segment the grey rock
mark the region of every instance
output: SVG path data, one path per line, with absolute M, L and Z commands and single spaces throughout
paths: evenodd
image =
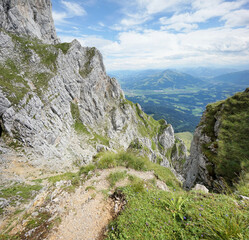
M 173 146 L 175 142 L 174 131 L 172 125 L 169 125 L 168 127 L 164 129 L 163 133 L 159 136 L 159 142 L 166 150 L 173 147 Z
M 8 206 L 9 204 L 9 202 L 5 199 L 4 198 L 0 198 L 0 208 L 4 208 Z
M 249 197 L 241 195 L 239 195 L 240 199 L 244 200 L 249 201 Z
M 200 183 L 204 185 L 209 189 L 214 189 L 217 191 L 221 192 L 225 187 L 223 179 L 213 175 L 214 174 L 210 174 L 210 169 L 214 169 L 214 164 L 210 162 L 203 152 L 203 145 L 209 145 L 209 149 L 216 154 L 216 149 L 211 143 L 211 138 L 206 135 L 203 130 L 206 120 L 205 111 L 198 126 L 195 131 L 193 139 L 191 144 L 190 155 L 187 159 L 183 169 L 185 181 L 183 185 L 184 188 L 189 190 L 189 189 L 193 188 L 196 183 Z M 217 135 L 219 130 L 218 126 L 220 125 L 220 119 L 219 114 L 215 116 L 216 121 L 214 125 L 214 131 Z
M 200 184 L 196 184 L 194 188 L 192 189 L 195 191 L 200 191 L 206 193 L 210 192 L 209 191 L 205 186 Z
M 161 181 L 157 181 L 156 183 L 156 187 L 160 189 L 161 190 L 169 192 L 169 188 L 168 187 L 165 183 Z
M 33 217 L 37 217 L 39 214 L 39 212 L 32 212 L 31 216 Z
M 10 101 L 6 98 L 1 90 L 0 88 L 0 118 L 3 114 L 11 105 Z
M 58 39 L 56 33 L 52 16 L 52 5 L 50 0 L 0 0 L 0 27 L 10 32 L 17 34 L 24 35 L 28 35 L 42 40 L 47 43 L 57 43 Z
M 46 49 L 57 56 L 52 66 L 48 66 L 37 52 L 27 45 L 25 51 L 31 54 L 28 62 L 22 61 L 23 51 L 19 45 L 14 42 L 7 31 L 15 34 L 26 35 L 39 38 L 47 43 L 56 43 L 57 40 L 51 15 L 51 2 L 47 0 L 12 0 L 0 0 L 0 25 L 5 31 L 0 31 L 0 64 L 11 58 L 21 70 L 19 74 L 28 85 L 26 95 L 21 98 L 18 104 L 13 104 L 8 96 L 4 92 L 0 85 L 0 118 L 1 126 L 10 138 L 22 145 L 28 162 L 35 166 L 58 171 L 71 169 L 75 161 L 81 165 L 90 163 L 98 151 L 104 150 L 127 149 L 134 139 L 138 139 L 148 151 L 148 157 L 155 162 L 158 155 L 162 160 L 161 166 L 171 167 L 169 161 L 165 156 L 165 152 L 160 152 L 158 148 L 152 151 L 152 140 L 139 132 L 139 125 L 146 126 L 145 122 L 146 118 L 142 111 L 141 106 L 127 103 L 122 90 L 116 79 L 109 77 L 106 73 L 101 53 L 95 48 L 82 47 L 76 39 L 70 45 L 66 53 L 52 45 Z M 175 145 L 174 130 L 170 124 L 159 137 L 157 133 L 153 137 L 156 146 L 159 141 L 166 151 Z M 51 78 L 46 78 L 47 84 L 36 85 L 36 77 L 41 74 L 47 74 Z M 1 159 L 7 158 L 9 152 L 1 153 Z M 0 140 L 0 148 L 5 149 L 4 142 Z M 80 127 L 80 131 L 75 126 L 76 120 Z M 176 162 L 180 155 L 179 153 L 175 158 Z M 139 118 L 137 114 L 137 107 L 139 111 Z

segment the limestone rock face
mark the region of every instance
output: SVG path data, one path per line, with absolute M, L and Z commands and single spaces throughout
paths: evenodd
M 206 165 L 208 163 L 208 159 L 206 157 L 202 152 L 202 145 L 207 143 L 211 141 L 211 139 L 206 135 L 202 133 L 203 125 L 200 124 L 196 129 L 194 135 L 191 145 L 190 151 L 190 155 L 188 158 L 184 167 L 185 177 L 184 187 L 187 189 L 192 189 L 190 188 L 194 187 L 196 182 L 200 182 L 211 187 L 211 180 L 207 170 Z M 205 115 L 203 115 L 201 122 L 205 121 Z
M 144 113 L 139 105 L 126 100 L 124 94 L 117 81 L 106 74 L 101 53 L 95 48 L 82 47 L 76 39 L 70 43 L 56 43 L 57 40 L 51 15 L 51 2 L 47 0 L 0 0 L 0 22 L 1 26 L 0 31 L 0 157 L 0 169 L 7 166 L 11 160 L 28 162 L 32 165 L 57 171 L 70 169 L 75 165 L 84 165 L 90 162 L 97 153 L 105 150 L 116 151 L 122 149 L 126 150 L 130 146 L 136 147 L 141 145 L 141 148 L 151 161 L 157 162 L 166 167 L 170 167 L 177 177 L 182 180 L 181 176 L 176 173 L 170 160 L 171 154 L 167 155 L 176 145 L 173 128 L 170 124 L 161 131 L 161 124 Z M 174 157 L 174 162 L 178 162 L 183 155 L 178 153 Z M 137 144 L 131 144 L 136 140 Z
M 10 32 L 17 34 L 24 35 L 28 35 L 42 40 L 47 43 L 54 43 L 58 42 L 52 17 L 52 6 L 50 0 L 0 0 L 0 27 Z
M 191 145 L 190 152 L 190 156 L 188 157 L 183 169 L 185 180 L 183 187 L 187 189 L 190 189 L 194 187 L 197 182 L 205 186 L 209 189 L 214 189 L 219 192 L 223 188 L 225 188 L 223 180 L 215 175 L 213 171 L 214 167 L 215 167 L 213 163 L 209 161 L 209 160 L 203 151 L 203 146 L 209 145 L 209 150 L 215 154 L 217 150 L 212 144 L 212 140 L 203 130 L 206 125 L 206 113 L 205 111 L 200 122 L 200 123 L 196 129 L 194 135 Z M 217 138 L 219 129 L 220 128 L 216 127 L 220 125 L 220 116 L 216 114 L 215 118 L 216 120 L 214 126 L 214 133 Z
M 175 143 L 174 132 L 172 125 L 169 125 L 163 132 L 159 137 L 159 143 L 163 146 L 164 146 L 165 149 L 169 149 L 169 148 L 173 147 L 174 143 Z

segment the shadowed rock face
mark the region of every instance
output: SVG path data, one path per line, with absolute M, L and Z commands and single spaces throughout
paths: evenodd
M 52 6 L 50 0 L 0 0 L 0 28 L 7 30 L 9 32 L 15 33 L 21 35 L 28 35 L 42 40 L 46 43 L 57 43 L 58 39 L 56 33 L 52 16 Z

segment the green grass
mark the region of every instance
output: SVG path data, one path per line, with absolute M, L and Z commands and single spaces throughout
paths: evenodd
M 237 181 L 242 171 L 249 173 L 249 150 L 248 146 L 249 138 L 249 126 L 248 122 L 249 116 L 249 88 L 244 92 L 238 93 L 226 100 L 213 104 L 208 105 L 205 113 L 206 121 L 201 123 L 203 126 L 203 133 L 207 134 L 212 140 L 210 143 L 202 146 L 204 152 L 209 161 L 215 164 L 214 173 L 216 176 L 220 176 L 225 179 L 226 183 L 231 186 Z M 220 115 L 221 123 L 219 130 L 218 137 L 216 136 L 214 130 L 215 118 L 216 114 Z M 211 152 L 210 147 L 217 150 Z
M 105 136 L 100 135 L 96 133 L 93 133 L 94 137 L 92 141 L 97 142 L 106 146 L 109 146 L 109 139 Z
M 149 240 L 153 239 L 166 240 L 175 240 L 222 239 L 226 240 L 233 239 L 241 239 L 246 240 L 249 233 L 248 223 L 249 215 L 248 206 L 236 205 L 233 198 L 225 195 L 211 194 L 206 195 L 197 193 L 177 191 L 172 193 L 151 189 L 144 190 L 143 188 L 139 190 L 130 185 L 121 189 L 128 203 L 125 209 L 115 220 L 110 223 L 108 235 L 106 239 L 110 240 L 119 239 L 121 240 L 126 239 Z
M 139 156 L 135 153 L 131 151 L 123 152 L 125 151 L 117 153 L 109 152 L 103 152 L 98 154 L 95 159 L 97 168 L 101 169 L 114 168 L 112 167 L 123 166 L 129 168 L 130 168 L 141 171 L 154 171 L 155 176 L 159 179 L 166 183 L 172 190 L 175 189 L 179 189 L 181 186 L 179 182 L 171 171 L 170 169 L 163 167 L 158 164 L 150 162 L 148 158 L 146 157 Z
M 238 183 L 235 184 L 236 189 L 238 193 L 238 194 L 249 197 L 249 173 L 242 172 L 239 179 Z
M 71 101 L 71 106 L 70 104 L 71 109 L 71 113 L 74 120 L 75 121 L 73 126 L 75 130 L 78 134 L 89 134 L 89 132 L 84 124 L 81 122 L 79 109 L 78 105 L 72 102 Z
M 14 34 L 10 34 L 12 38 L 12 39 L 15 43 L 17 48 L 21 51 L 23 60 L 27 63 L 32 55 L 32 52 L 29 50 L 34 50 L 39 56 L 41 60 L 42 65 L 43 64 L 52 71 L 56 71 L 57 69 L 56 62 L 58 54 L 58 50 L 52 45 L 42 43 L 41 41 L 37 39 L 33 39 L 25 37 L 21 37 Z
M 121 180 L 125 179 L 127 176 L 127 172 L 125 171 L 119 171 L 111 173 L 110 173 L 107 178 L 107 179 L 109 182 L 111 187 L 114 187 L 116 183 L 120 181 Z
M 71 185 L 69 186 L 65 186 L 64 189 L 65 190 L 69 192 L 74 192 L 77 187 L 80 186 L 81 182 L 81 179 L 79 173 L 66 172 L 66 173 L 54 176 L 48 178 L 48 181 L 54 184 L 59 181 L 63 180 L 64 181 L 71 181 Z
M 80 168 L 79 173 L 79 175 L 85 174 L 83 175 L 88 175 L 88 173 L 93 171 L 97 168 L 96 167 L 94 164 L 91 164 L 84 166 Z
M 37 73 L 32 76 L 33 77 L 32 81 L 35 87 L 36 87 L 36 91 L 39 97 L 41 98 L 45 90 L 46 92 L 47 88 L 48 90 L 49 82 L 53 76 L 52 74 L 48 73 Z
M 78 180 L 79 176 L 77 173 L 68 172 L 58 175 L 53 176 L 48 178 L 48 181 L 52 183 L 53 184 L 54 184 L 59 181 L 64 180 L 62 181 L 74 180 L 74 179 Z
M 42 186 L 37 184 L 35 185 L 17 184 L 14 185 L 10 187 L 6 188 L 5 188 L 2 186 L 1 185 L 0 197 L 5 199 L 10 200 L 10 205 L 15 206 L 17 201 L 24 203 L 31 199 L 33 199 L 36 195 L 42 188 Z M 0 209 L 1 210 L 0 212 L 3 213 L 3 209 Z
M 70 43 L 62 43 L 54 45 L 56 47 L 54 48 L 61 49 L 63 53 L 63 54 L 67 54 L 67 53 L 70 48 Z
M 28 92 L 30 89 L 26 81 L 19 75 L 20 71 L 12 60 L 7 60 L 4 64 L 0 64 L 0 85 L 4 93 L 6 93 L 7 98 L 14 104 L 18 104 L 24 97 Z
M 123 166 L 128 168 L 132 168 L 136 170 L 146 170 L 146 163 L 149 161 L 145 158 L 136 156 L 136 155 L 130 152 L 120 152 L 116 154 L 117 153 L 108 152 L 104 152 L 99 155 L 100 157 L 99 161 L 97 163 L 97 167 L 101 169 L 111 168 L 114 167 L 119 166 Z

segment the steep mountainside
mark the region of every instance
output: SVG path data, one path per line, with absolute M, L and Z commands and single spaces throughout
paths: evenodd
M 50 1 L 46 0 L 0 0 L 0 28 L 4 29 L 15 34 L 28 35 L 32 37 L 36 37 L 42 40 L 47 43 L 57 43 L 58 41 L 52 17 L 52 6 Z
M 165 166 L 172 166 L 174 161 L 185 160 L 185 148 L 182 142 L 175 140 L 173 127 L 164 121 L 157 122 L 142 111 L 140 106 L 126 100 L 117 80 L 107 77 L 100 52 L 94 48 L 82 47 L 76 40 L 71 43 L 49 45 L 43 42 L 52 42 L 57 36 L 47 35 L 47 31 L 43 31 L 45 27 L 42 23 L 47 22 L 41 17 L 45 14 L 49 22 L 50 30 L 54 28 L 51 13 L 51 1 L 17 1 L 15 6 L 13 1 L 3 1 L 1 7 L 6 12 L 6 16 L 11 16 L 11 11 L 24 11 L 27 15 L 15 13 L 16 21 L 20 22 L 30 30 L 32 34 L 22 28 L 11 29 L 9 18 L 2 19 L 2 29 L 0 33 L 0 130 L 1 134 L 0 143 L 1 166 L 7 168 L 7 164 L 14 158 L 20 161 L 26 161 L 40 167 L 48 167 L 53 170 L 72 168 L 72 164 L 83 165 L 91 161 L 96 152 L 106 149 L 113 150 L 127 149 L 128 147 L 141 148 L 147 154 L 151 161 L 158 162 Z M 33 31 L 29 26 L 31 14 L 27 14 L 36 6 L 38 23 Z M 15 35 L 12 31 L 16 31 L 20 36 Z
M 246 175 L 249 171 L 249 150 L 248 146 L 249 140 L 249 126 L 248 122 L 249 116 L 249 89 L 247 88 L 244 92 L 235 94 L 234 96 L 222 101 L 208 105 L 199 125 L 195 132 L 191 148 L 190 158 L 186 161 L 185 170 L 186 180 L 184 185 L 187 189 L 193 187 L 195 183 L 201 183 L 205 185 L 210 189 L 213 189 L 217 191 L 223 191 L 227 185 L 231 186 L 238 181 L 240 175 Z

